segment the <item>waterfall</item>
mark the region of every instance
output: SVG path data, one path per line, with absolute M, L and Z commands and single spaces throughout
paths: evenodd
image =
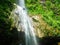
M 17 6 L 16 12 L 19 16 L 20 20 L 20 24 L 22 28 L 22 29 L 25 33 L 25 41 L 26 45 L 38 45 L 37 42 L 37 41 L 34 30 L 33 26 L 31 22 L 31 20 L 28 15 L 26 10 L 24 0 L 19 0 L 18 3 L 19 1 L 18 5 L 20 6 Z

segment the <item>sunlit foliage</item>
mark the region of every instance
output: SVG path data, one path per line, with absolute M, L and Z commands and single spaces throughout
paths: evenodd
M 59 31 L 60 29 L 60 2 L 59 4 L 60 1 L 58 0 L 29 0 L 31 1 L 27 0 L 26 1 L 26 5 L 30 14 L 34 15 L 41 14 L 42 15 L 44 20 L 51 26 L 54 28 L 58 28 Z

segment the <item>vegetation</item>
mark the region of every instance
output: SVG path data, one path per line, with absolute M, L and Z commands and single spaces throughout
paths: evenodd
M 0 0 L 0 45 L 6 45 L 4 44 L 10 45 L 15 44 L 13 45 L 17 45 L 18 36 L 17 33 L 17 29 L 14 27 L 12 27 L 13 21 L 13 20 L 14 19 L 10 18 L 12 10 L 14 9 L 14 7 L 13 2 L 16 0 Z
M 31 1 L 27 0 L 26 1 L 26 5 L 28 9 L 29 14 L 32 15 L 41 15 L 44 21 L 48 24 L 53 28 L 55 29 L 51 29 L 49 30 L 51 31 L 44 30 L 48 32 L 46 32 L 47 35 L 50 31 L 50 34 L 51 32 L 55 35 L 58 34 L 56 35 L 60 34 L 56 32 L 58 31 L 59 33 L 60 29 L 60 2 L 59 4 L 60 0 L 29 0 Z
M 37 26 L 35 25 L 36 26 L 36 30 L 39 28 L 40 31 L 46 35 L 43 35 L 47 37 L 48 36 L 60 36 L 60 0 L 25 0 L 28 11 L 30 16 L 38 16 L 39 18 L 39 20 L 37 20 L 34 18 L 31 19 L 36 23 L 38 23 Z M 19 34 L 21 37 L 19 37 L 21 39 L 19 40 L 18 39 L 18 32 L 16 27 L 11 25 L 13 25 L 13 20 L 10 16 L 14 14 L 11 14 L 12 10 L 16 8 L 15 7 L 13 3 L 17 0 L 0 0 L 0 45 L 6 45 L 4 44 L 9 45 L 18 45 L 18 43 L 24 43 L 25 45 L 24 40 L 25 40 L 24 37 L 22 38 L 22 35 L 24 36 L 24 32 L 19 32 Z M 17 42 L 19 41 L 20 41 L 21 42 Z M 20 33 L 21 33 L 21 34 L 20 35 Z

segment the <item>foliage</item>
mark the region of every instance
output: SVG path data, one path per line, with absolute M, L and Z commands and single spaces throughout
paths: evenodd
M 0 28 L 4 29 L 8 29 L 6 30 L 10 29 L 12 23 L 10 18 L 9 20 L 9 16 L 11 15 L 11 12 L 14 7 L 12 2 L 8 0 L 1 0 L 0 3 Z M 1 2 L 2 2 L 2 3 L 1 4 Z M 9 25 L 9 26 L 8 27 L 8 25 Z M 5 26 L 5 27 L 4 28 L 4 26 Z
M 14 8 L 14 4 L 13 6 L 14 0 L 0 0 L 0 45 L 3 45 L 7 44 L 8 45 L 12 45 L 12 43 L 15 43 L 15 45 L 18 45 L 16 44 L 18 38 L 16 37 L 18 37 L 17 34 L 17 30 L 14 26 L 13 29 L 11 25 L 13 24 L 13 19 L 8 17 L 11 15 L 11 12 Z M 11 28 L 12 28 L 12 29 L 11 30 Z M 13 42 L 13 40 L 14 40 L 14 41 Z
M 29 14 L 34 15 L 39 15 L 39 14 L 43 16 L 43 21 L 44 19 L 47 23 L 48 24 L 55 29 L 56 29 L 60 30 L 60 0 L 29 0 L 31 1 L 27 0 L 26 1 L 26 5 L 28 9 Z M 53 31 L 55 30 L 51 31 L 52 32 L 54 33 L 52 34 L 58 33 Z M 47 33 L 49 33 L 48 31 Z

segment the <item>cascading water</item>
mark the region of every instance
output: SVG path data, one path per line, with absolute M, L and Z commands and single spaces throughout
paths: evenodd
M 36 38 L 33 27 L 31 23 L 31 20 L 27 14 L 27 12 L 25 6 L 24 0 L 19 0 L 19 4 L 18 5 L 20 6 L 17 6 L 16 13 L 17 11 L 21 22 L 20 23 L 22 27 L 22 29 L 25 33 L 25 37 L 26 41 L 25 39 L 26 45 L 38 45 L 37 42 Z

